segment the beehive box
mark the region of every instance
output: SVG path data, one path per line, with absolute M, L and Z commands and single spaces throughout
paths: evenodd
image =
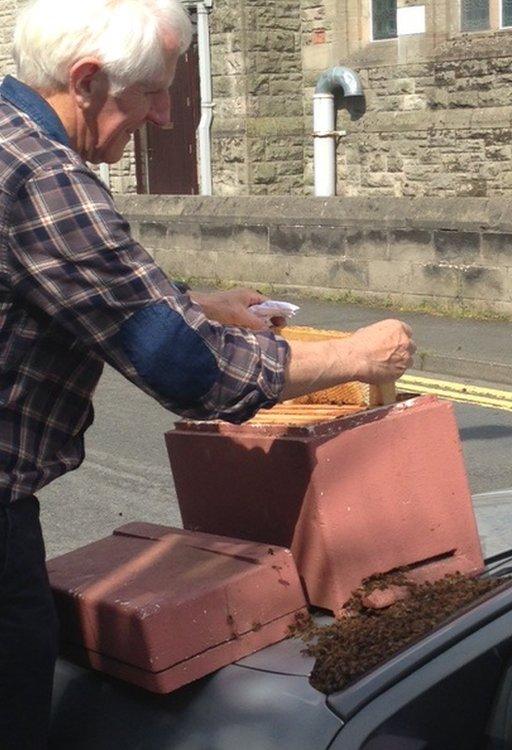
M 311 604 L 337 612 L 366 577 L 407 566 L 410 577 L 419 581 L 436 579 L 448 573 L 476 574 L 484 567 L 457 428 L 451 404 L 432 397 L 422 397 L 371 410 L 361 406 L 281 405 L 240 426 L 207 422 L 181 421 L 165 436 L 184 528 L 290 547 Z

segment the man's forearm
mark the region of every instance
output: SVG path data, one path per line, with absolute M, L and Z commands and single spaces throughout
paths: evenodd
M 324 341 L 312 342 L 290 341 L 290 357 L 287 365 L 285 387 L 282 394 L 282 399 L 286 400 L 357 379 L 357 360 L 350 343 L 350 339 L 333 339 Z
M 382 321 L 357 331 L 348 338 L 314 342 L 290 341 L 290 354 L 285 376 L 285 385 L 281 397 L 285 400 L 354 380 L 375 384 L 381 384 L 398 379 L 413 363 L 413 357 L 416 347 L 411 338 L 411 330 L 407 325 L 397 320 Z

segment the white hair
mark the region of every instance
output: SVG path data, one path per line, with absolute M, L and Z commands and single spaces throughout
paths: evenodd
M 95 57 L 99 59 L 109 79 L 112 92 L 116 93 L 135 83 L 149 83 L 160 75 L 164 63 L 162 37 L 167 32 L 172 32 L 178 36 L 180 52 L 184 52 L 190 44 L 192 31 L 190 19 L 180 0 L 29 0 L 18 15 L 15 28 L 13 53 L 18 79 L 37 90 L 54 92 L 67 88 L 69 71 L 74 62 L 85 57 Z

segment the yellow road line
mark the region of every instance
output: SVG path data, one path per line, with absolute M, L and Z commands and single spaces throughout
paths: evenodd
M 500 390 L 484 386 L 476 386 L 463 383 L 426 378 L 420 376 L 404 375 L 397 383 L 398 390 L 419 394 L 429 394 L 455 401 L 470 403 L 485 407 L 512 411 L 512 391 Z

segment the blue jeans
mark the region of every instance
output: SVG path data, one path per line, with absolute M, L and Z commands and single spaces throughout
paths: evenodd
M 39 750 L 46 749 L 54 668 L 57 654 L 57 620 L 45 565 L 45 551 L 39 519 L 39 503 L 35 497 L 28 497 L 7 505 L 0 505 L 0 750 Z

